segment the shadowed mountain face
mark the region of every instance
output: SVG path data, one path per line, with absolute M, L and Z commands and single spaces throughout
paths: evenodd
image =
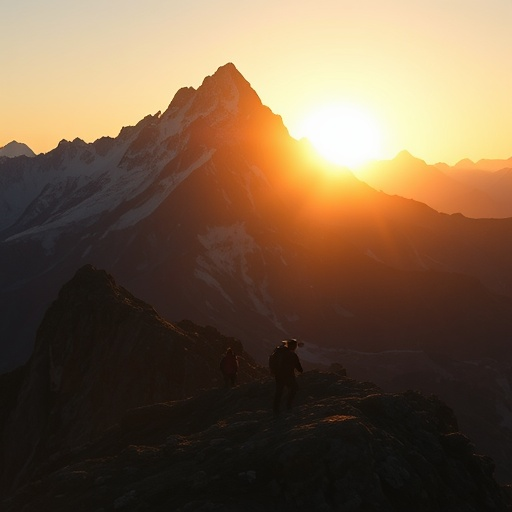
M 155 402 L 183 398 L 200 389 L 220 383 L 219 361 L 229 345 L 240 356 L 239 382 L 262 376 L 262 371 L 243 350 L 239 341 L 221 336 L 214 328 L 200 328 L 188 321 L 176 326 L 165 321 L 148 305 L 117 285 L 110 275 L 87 265 L 79 270 L 71 281 L 62 288 L 57 299 L 48 310 L 39 329 L 34 353 L 24 372 L 24 378 L 15 404 L 11 401 L 4 409 L 12 408 L 12 413 L 6 422 L 3 440 L 3 484 L 25 477 L 27 471 L 61 450 L 68 450 L 88 442 L 116 422 L 126 410 Z

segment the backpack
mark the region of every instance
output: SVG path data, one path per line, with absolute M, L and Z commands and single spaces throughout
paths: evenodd
M 279 371 L 282 365 L 283 356 L 284 356 L 287 349 L 285 345 L 281 345 L 276 347 L 269 357 L 269 367 L 271 375 L 276 375 Z

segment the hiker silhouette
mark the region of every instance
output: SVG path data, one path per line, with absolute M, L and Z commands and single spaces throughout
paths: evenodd
M 220 369 L 223 375 L 226 387 L 232 387 L 236 386 L 237 382 L 237 374 L 239 366 L 238 357 L 234 353 L 232 348 L 228 348 L 226 352 L 222 358 L 220 364 Z
M 274 415 L 279 416 L 284 389 L 287 388 L 286 407 L 288 410 L 292 407 L 298 388 L 296 380 L 295 372 L 304 373 L 299 359 L 295 351 L 298 344 L 296 339 L 289 339 L 283 341 L 280 346 L 275 349 L 269 360 L 270 369 L 275 378 L 275 391 L 273 405 L 273 409 Z

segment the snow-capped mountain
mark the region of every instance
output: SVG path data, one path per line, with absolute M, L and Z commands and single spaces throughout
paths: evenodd
M 451 380 L 442 358 L 434 365 L 428 363 L 435 354 L 451 360 L 484 360 L 494 371 L 481 381 L 504 390 L 499 402 L 505 417 L 512 409 L 505 397 L 512 361 L 509 341 L 512 335 L 512 219 L 474 219 L 439 213 L 421 203 L 378 192 L 340 168 L 334 171 L 310 156 L 307 146 L 291 138 L 280 117 L 272 113 L 233 65 L 227 64 L 205 79 L 200 87 L 179 89 L 166 111 L 145 117 L 136 126 L 123 128 L 118 136 L 87 144 L 80 140 L 62 141 L 54 151 L 31 158 L 0 159 L 0 355 L 2 372 L 25 362 L 31 353 L 37 327 L 61 286 L 85 263 L 110 272 L 119 284 L 156 308 L 159 314 L 170 321 L 190 320 L 201 325 L 212 325 L 224 334 L 240 339 L 248 352 L 262 362 L 275 342 L 292 335 L 307 341 L 303 354 L 310 363 L 352 359 L 354 371 L 360 371 L 361 352 L 396 354 L 396 358 L 411 357 L 417 364 L 414 377 Z M 382 368 L 382 381 L 390 382 L 388 358 Z
M 102 138 L 91 144 L 62 141 L 55 150 L 35 158 L 3 161 L 0 171 L 1 250 L 4 272 L 1 278 L 3 312 L 9 335 L 4 341 L 3 352 L 19 354 L 18 363 L 28 356 L 38 320 L 61 284 L 83 264 L 90 263 L 115 273 L 117 278 L 172 319 L 187 318 L 214 325 L 261 348 L 290 331 L 333 344 L 341 332 L 351 346 L 374 346 L 376 339 L 393 339 L 397 346 L 409 345 L 410 334 L 401 320 L 406 312 L 422 324 L 429 308 L 439 309 L 440 314 L 461 317 L 458 288 L 481 286 L 474 280 L 445 273 L 455 271 L 480 278 L 489 288 L 512 295 L 512 272 L 505 263 L 512 247 L 503 242 L 512 231 L 511 221 L 486 225 L 461 218 L 441 215 L 417 203 L 379 194 L 346 171 L 334 178 L 308 156 L 302 144 L 290 137 L 280 117 L 272 113 L 231 63 L 205 79 L 199 89 L 183 88 L 176 95 L 165 112 L 148 116 L 133 127 L 123 128 L 117 138 Z M 422 309 L 409 300 L 410 287 L 430 305 Z M 397 301 L 389 304 L 387 279 L 392 283 Z M 430 342 L 428 330 L 414 343 Z M 501 236 L 488 238 L 492 229 Z
M 80 140 L 62 141 L 55 150 L 35 158 L 3 160 L 0 170 L 0 226 L 2 266 L 2 310 L 9 335 L 3 342 L 4 361 L 23 361 L 30 352 L 36 324 L 61 283 L 87 262 L 113 272 L 117 278 L 172 319 L 187 318 L 214 325 L 264 350 L 277 337 L 293 332 L 334 345 L 341 332 L 350 346 L 374 346 L 376 339 L 394 341 L 395 346 L 409 346 L 411 334 L 401 320 L 407 311 L 411 326 L 427 324 L 415 344 L 432 343 L 430 314 L 409 298 L 413 286 L 415 300 L 461 321 L 465 311 L 457 295 L 467 286 L 474 291 L 469 296 L 487 294 L 473 278 L 456 277 L 454 271 L 477 277 L 489 288 L 512 295 L 512 273 L 507 262 L 512 249 L 511 220 L 484 225 L 464 218 L 441 215 L 420 204 L 376 192 L 346 171 L 334 177 L 310 158 L 302 144 L 290 137 L 280 117 L 272 113 L 233 65 L 227 63 L 198 87 L 179 90 L 165 112 L 147 116 L 134 127 L 123 128 L 117 138 L 102 138 L 89 145 Z M 389 303 L 390 286 L 397 301 Z
M 0 157 L 6 157 L 11 158 L 20 156 L 33 157 L 35 156 L 35 154 L 30 147 L 23 143 L 20 143 L 16 141 L 11 141 L 11 142 L 0 148 Z

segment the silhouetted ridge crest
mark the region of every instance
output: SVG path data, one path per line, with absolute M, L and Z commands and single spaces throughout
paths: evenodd
M 100 302 L 113 304 L 116 303 L 121 306 L 152 314 L 156 316 L 157 314 L 153 307 L 132 295 L 130 292 L 116 283 L 113 277 L 104 270 L 98 270 L 94 266 L 87 264 L 79 269 L 71 280 L 62 287 L 59 293 L 58 300 L 66 304 L 84 304 L 91 303 L 94 307 L 98 307 Z
M 213 75 L 205 77 L 201 85 L 196 89 L 192 87 L 185 87 L 178 90 L 164 115 L 170 116 L 183 109 L 190 120 L 198 117 L 207 117 L 218 110 L 226 112 L 236 116 L 241 113 L 247 114 L 254 113 L 259 109 L 265 108 L 256 91 L 231 62 L 218 68 Z
M 229 345 L 239 356 L 241 365 L 239 376 L 241 382 L 260 377 L 263 372 L 244 351 L 239 340 L 222 336 L 216 329 L 200 327 L 190 322 L 182 322 L 179 327 L 161 318 L 152 307 L 117 284 L 111 275 L 90 265 L 80 268 L 71 280 L 62 287 L 57 298 L 48 309 L 38 330 L 34 352 L 28 364 L 16 406 L 6 424 L 4 436 L 4 449 L 3 471 L 7 471 L 4 481 L 11 485 L 29 476 L 28 469 L 58 450 L 71 448 L 88 442 L 115 422 L 128 409 L 158 402 L 184 398 L 203 388 L 218 385 L 220 381 L 219 361 Z

